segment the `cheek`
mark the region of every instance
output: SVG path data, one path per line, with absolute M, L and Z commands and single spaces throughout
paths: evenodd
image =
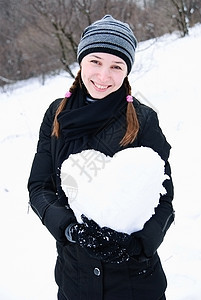
M 91 83 L 90 81 L 91 75 L 89 70 L 86 69 L 88 68 L 81 68 L 81 79 L 85 87 L 88 91 L 89 93 L 91 88 Z
M 117 87 L 118 85 L 119 87 L 122 86 L 123 83 L 125 78 L 124 76 L 118 76 L 114 79 Z
M 81 68 L 81 77 L 83 82 L 87 82 L 90 78 L 92 74 L 91 75 L 90 69 L 84 66 Z
M 87 74 L 84 68 L 81 68 L 81 78 L 83 83 L 85 84 L 85 82 L 86 84 Z

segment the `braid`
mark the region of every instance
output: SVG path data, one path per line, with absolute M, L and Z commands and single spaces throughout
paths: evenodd
M 126 117 L 127 121 L 127 129 L 125 134 L 120 143 L 121 146 L 125 146 L 134 141 L 138 133 L 139 129 L 139 124 L 137 116 L 136 111 L 132 102 L 128 102 L 127 107 Z M 131 95 L 131 87 L 128 80 L 128 77 L 126 77 L 124 81 L 124 83 L 127 93 L 127 95 Z
M 82 87 L 81 72 L 81 68 L 78 72 L 76 77 L 72 85 L 69 90 L 73 95 L 74 91 L 78 88 L 79 85 L 81 89 Z
M 129 76 L 125 77 L 124 84 L 127 91 L 127 95 L 131 95 L 132 91 L 131 92 L 131 88 L 128 78 L 128 77 Z
M 59 132 L 60 128 L 59 127 L 59 123 L 57 119 L 57 117 L 64 109 L 66 105 L 67 101 L 67 99 L 69 98 L 65 97 L 64 98 L 61 102 L 56 111 L 55 116 L 53 123 L 53 125 L 52 136 L 59 137 Z M 70 86 L 69 92 L 71 92 L 73 94 L 80 85 L 81 88 L 81 70 L 79 70 L 75 79 L 71 87 Z

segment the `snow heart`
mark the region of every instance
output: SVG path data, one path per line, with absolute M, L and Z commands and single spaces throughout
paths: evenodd
M 116 153 L 112 158 L 94 150 L 85 150 L 80 153 L 71 155 L 62 165 L 61 170 L 61 182 L 62 188 L 69 199 L 69 204 L 74 212 L 78 222 L 82 222 L 80 216 L 83 214 L 98 223 L 101 227 L 106 226 L 121 232 L 131 233 L 142 229 L 144 224 L 154 213 L 154 209 L 159 203 L 160 194 L 165 194 L 166 191 L 162 184 L 164 180 L 169 178 L 164 173 L 164 162 L 157 153 L 150 148 L 144 147 L 129 148 Z

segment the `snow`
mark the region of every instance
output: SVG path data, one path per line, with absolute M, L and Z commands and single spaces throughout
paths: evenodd
M 167 300 L 199 300 L 201 296 L 200 274 L 201 264 L 201 245 L 199 241 L 199 228 L 201 228 L 201 202 L 199 197 L 200 187 L 200 174 L 201 164 L 200 160 L 201 146 L 199 139 L 201 126 L 200 111 L 201 25 L 197 25 L 190 30 L 190 36 L 180 39 L 177 33 L 163 36 L 156 41 L 148 41 L 140 43 L 134 69 L 130 76 L 133 92 L 142 102 L 149 103 L 157 110 L 160 123 L 164 133 L 172 147 L 170 160 L 175 188 L 174 206 L 176 213 L 175 224 L 171 226 L 159 251 L 161 259 L 168 281 Z M 45 86 L 41 86 L 37 79 L 31 79 L 12 86 L 12 91 L 0 92 L 0 141 L 1 145 L 0 152 L 1 177 L 0 186 L 0 197 L 1 201 L 0 222 L 1 251 L 0 258 L 0 299 L 7 300 L 56 300 L 57 287 L 54 281 L 54 268 L 56 257 L 55 241 L 54 240 L 35 214 L 31 211 L 27 215 L 28 202 L 27 181 L 36 147 L 39 127 L 44 113 L 49 104 L 56 98 L 62 97 L 68 89 L 72 81 L 66 74 L 61 75 L 47 79 Z
M 81 215 L 83 214 L 97 223 L 102 227 L 106 226 L 120 232 L 132 233 L 142 229 L 146 221 L 148 221 L 154 213 L 154 209 L 159 203 L 160 194 L 165 195 L 167 192 L 163 185 L 163 180 L 170 178 L 164 172 L 164 162 L 157 153 L 150 148 L 143 147 L 131 148 L 123 150 L 110 157 L 96 150 L 85 150 L 80 153 L 70 155 L 68 159 L 63 162 L 61 170 L 62 187 L 69 200 L 69 205 L 72 208 L 79 223 L 82 223 Z M 74 187 L 75 193 L 71 192 Z M 74 179 L 74 183 L 72 186 L 72 179 Z

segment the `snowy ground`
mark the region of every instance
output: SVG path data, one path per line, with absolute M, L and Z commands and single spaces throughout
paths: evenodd
M 182 39 L 178 38 L 177 34 L 163 36 L 154 43 L 149 41 L 140 44 L 136 59 L 134 71 L 130 76 L 133 92 L 141 101 L 149 102 L 157 110 L 161 126 L 172 148 L 170 161 L 172 168 L 175 190 L 174 206 L 176 211 L 176 222 L 169 230 L 164 242 L 159 250 L 161 258 L 168 279 L 167 300 L 201 300 L 200 274 L 201 264 L 201 245 L 199 240 L 201 224 L 201 201 L 199 194 L 201 160 L 200 162 L 201 144 L 199 140 L 201 127 L 200 110 L 200 78 L 201 62 L 200 58 L 201 48 L 201 25 L 197 25 L 190 32 L 190 36 Z M 1 250 L 0 255 L 0 300 L 56 300 L 57 287 L 54 281 L 54 267 L 56 256 L 55 242 L 32 211 L 27 215 L 28 201 L 28 194 L 26 186 L 37 141 L 39 127 L 44 113 L 48 105 L 57 97 L 62 97 L 70 85 L 71 79 L 64 74 L 48 79 L 45 86 L 41 86 L 37 79 L 33 79 L 22 82 L 12 87 L 12 91 L 0 92 L 0 164 L 1 168 L 0 195 L 1 202 L 0 223 Z

